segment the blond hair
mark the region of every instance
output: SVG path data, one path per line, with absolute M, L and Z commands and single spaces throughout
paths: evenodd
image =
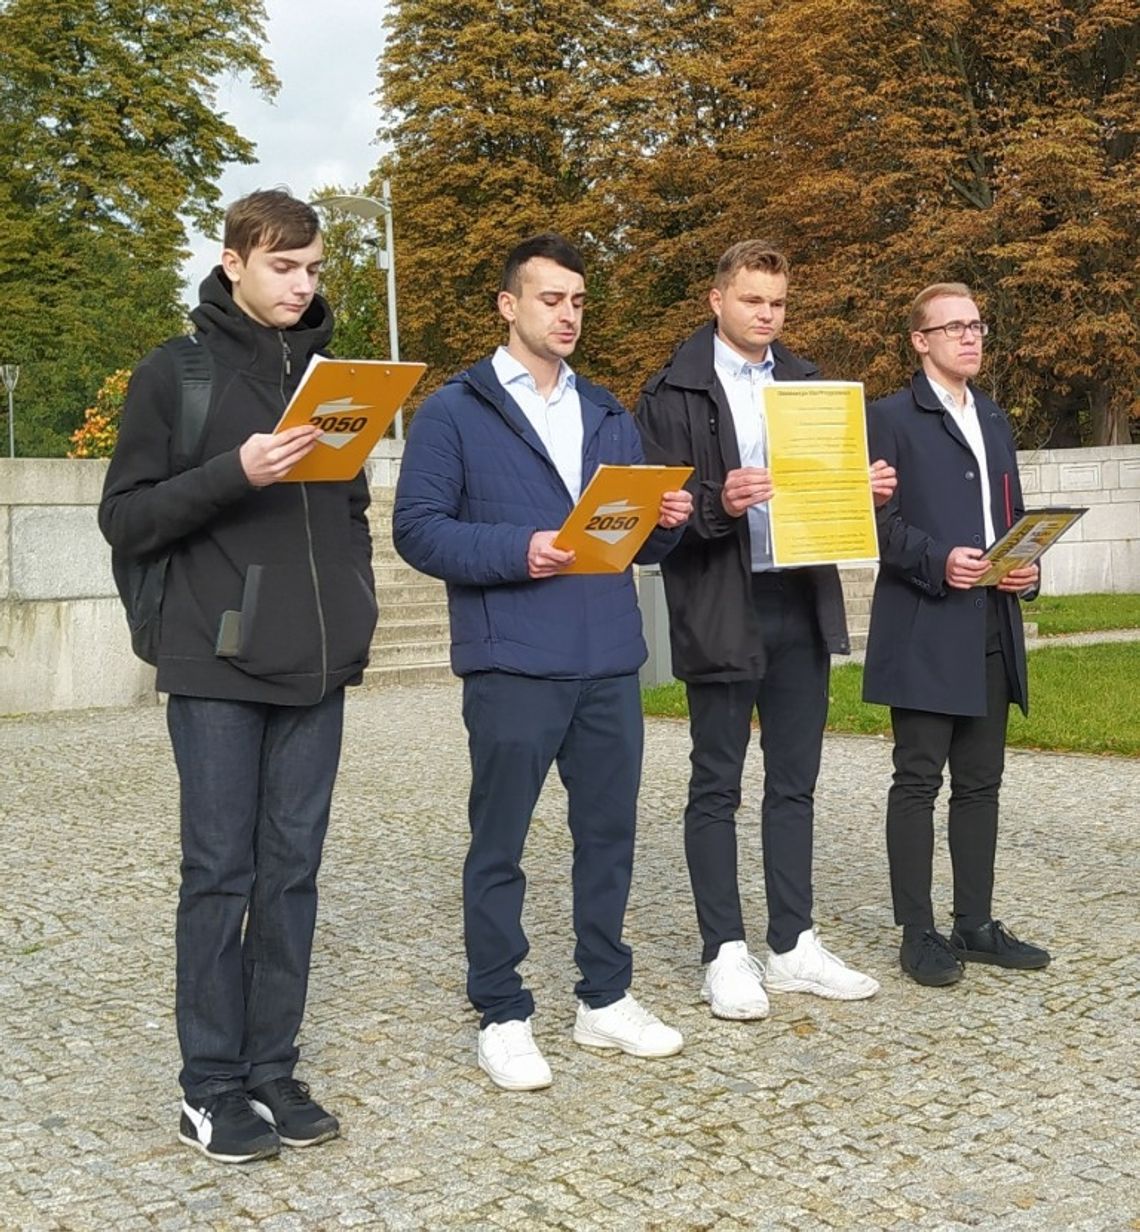
M 928 319 L 927 307 L 934 299 L 953 296 L 973 299 L 973 293 L 967 285 L 957 282 L 934 283 L 921 290 L 913 301 L 909 312 L 909 333 L 915 333 L 925 326 Z

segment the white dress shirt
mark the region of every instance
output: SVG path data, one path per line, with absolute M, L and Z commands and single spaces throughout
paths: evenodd
M 950 412 L 965 438 L 974 455 L 978 471 L 984 528 L 984 547 L 992 546 L 996 538 L 992 515 L 991 492 L 986 451 L 974 396 L 968 385 L 965 392 L 965 406 L 959 406 L 952 392 L 942 386 L 927 374 L 931 387 L 945 408 Z
M 757 362 L 747 360 L 723 341 L 718 334 L 714 334 L 714 367 L 716 376 L 725 394 L 732 415 L 742 467 L 768 467 L 767 435 L 764 405 L 763 387 L 775 383 L 773 374 L 774 360 L 769 347 L 764 360 Z M 751 547 L 751 565 L 753 573 L 773 569 L 773 562 L 768 507 L 767 502 L 749 507 L 746 511 Z
M 544 397 L 538 390 L 532 375 L 505 347 L 499 346 L 492 357 L 492 365 L 500 383 L 517 404 L 535 430 L 574 502 L 579 499 L 581 489 L 583 430 L 580 399 L 576 389 L 576 378 L 572 369 L 561 360 L 556 385 L 549 398 Z

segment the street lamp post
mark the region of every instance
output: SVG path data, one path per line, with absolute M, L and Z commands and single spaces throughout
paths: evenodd
M 393 217 L 389 180 L 382 181 L 382 199 L 352 194 L 324 197 L 311 202 L 315 206 L 336 209 L 369 220 L 374 220 L 383 215 L 385 224 L 385 247 L 376 249 L 376 269 L 386 272 L 386 286 L 390 355 L 393 361 L 399 361 Z M 395 439 L 403 439 L 402 407 L 397 413 L 394 423 Z
M 17 384 L 20 371 L 19 365 L 9 364 L 0 365 L 0 376 L 7 391 L 8 397 L 8 420 L 9 454 L 10 458 L 15 458 L 14 405 L 14 390 Z

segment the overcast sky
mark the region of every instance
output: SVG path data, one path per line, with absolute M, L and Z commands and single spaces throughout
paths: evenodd
M 375 143 L 378 116 L 373 93 L 377 85 L 377 60 L 382 47 L 383 0 L 326 0 L 318 6 L 309 0 L 267 0 L 267 53 L 282 84 L 275 103 L 267 103 L 241 80 L 221 81 L 216 104 L 238 131 L 255 143 L 256 164 L 231 166 L 220 180 L 223 204 L 255 189 L 285 185 L 297 196 L 308 198 L 316 187 L 335 183 L 346 188 L 362 185 L 378 160 L 379 148 Z M 190 233 L 191 255 L 184 268 L 187 303 L 197 304 L 197 286 L 218 260 L 221 239 Z

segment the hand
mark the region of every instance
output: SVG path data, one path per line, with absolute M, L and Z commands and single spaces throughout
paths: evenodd
M 320 426 L 307 424 L 288 429 L 280 434 L 263 433 L 251 435 L 240 448 L 239 457 L 246 478 L 252 486 L 260 488 L 276 483 L 286 476 L 290 469 L 311 451 L 321 433 Z
M 989 567 L 981 549 L 968 547 L 954 547 L 947 558 L 945 572 L 947 584 L 956 589 L 970 589 Z
M 672 529 L 685 523 L 692 513 L 693 503 L 692 495 L 687 490 L 680 490 L 663 493 L 659 510 L 658 526 L 667 529 Z
M 575 560 L 575 553 L 554 547 L 553 542 L 557 535 L 558 531 L 541 531 L 533 534 L 530 540 L 527 553 L 527 563 L 529 576 L 534 580 L 553 576 Z
M 997 585 L 997 589 L 1001 591 L 1018 593 L 1035 587 L 1039 584 L 1040 572 L 1038 563 L 1021 566 L 1009 572 Z
M 728 471 L 721 493 L 723 507 L 730 516 L 739 517 L 751 506 L 768 501 L 773 494 L 773 487 L 769 470 L 765 468 L 745 467 Z
M 885 461 L 880 459 L 871 464 L 870 471 L 871 488 L 874 504 L 876 508 L 883 506 L 890 500 L 897 486 L 897 471 Z

